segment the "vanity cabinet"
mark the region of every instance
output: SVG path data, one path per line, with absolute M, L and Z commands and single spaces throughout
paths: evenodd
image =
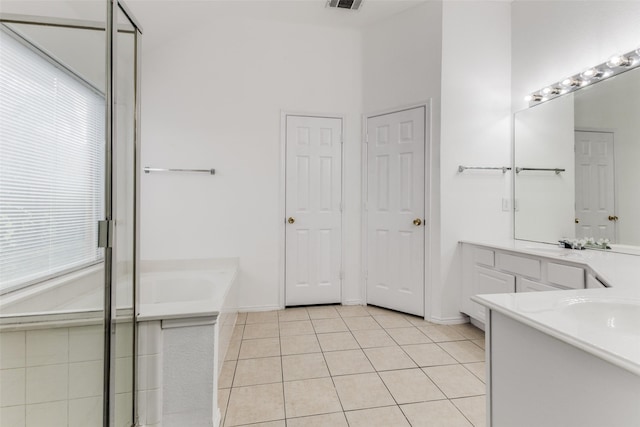
M 568 289 L 583 289 L 587 287 L 602 287 L 601 283 L 594 277 L 590 275 L 588 279 L 585 269 L 578 265 L 572 265 L 550 258 L 478 246 L 472 244 L 462 243 L 463 278 L 460 307 L 460 311 L 470 316 L 473 320 L 485 323 L 485 311 L 484 307 L 472 301 L 471 296 L 481 294 L 545 291 Z

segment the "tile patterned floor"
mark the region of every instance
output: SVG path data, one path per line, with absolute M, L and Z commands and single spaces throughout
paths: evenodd
M 485 392 L 484 333 L 470 324 L 446 326 L 432 324 L 420 318 L 370 306 L 314 306 L 294 308 L 278 311 L 240 314 L 219 382 L 219 402 L 225 427 L 242 426 L 265 427 L 422 427 L 485 427 Z

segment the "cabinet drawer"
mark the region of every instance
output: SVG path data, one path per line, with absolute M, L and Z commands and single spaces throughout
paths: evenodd
M 548 263 L 547 274 L 547 280 L 551 283 L 570 288 L 580 289 L 585 287 L 585 282 L 584 271 L 582 268 L 574 267 L 553 263 Z
M 504 273 L 479 266 L 474 266 L 474 287 L 473 294 L 511 293 L 515 292 L 515 276 Z M 483 322 L 485 321 L 485 308 L 481 304 L 473 303 L 474 309 L 474 313 L 470 313 L 471 316 Z
M 551 291 L 557 290 L 561 290 L 561 289 L 553 286 L 536 282 L 523 278 L 518 278 L 516 286 L 516 292 L 520 293 L 523 292 Z
M 474 262 L 477 264 L 481 264 L 489 266 L 494 266 L 494 252 L 490 250 L 478 248 L 474 248 Z
M 536 279 L 540 279 L 541 264 L 540 260 L 533 259 L 501 253 L 497 253 L 495 261 L 496 267 L 506 271 L 529 277 Z

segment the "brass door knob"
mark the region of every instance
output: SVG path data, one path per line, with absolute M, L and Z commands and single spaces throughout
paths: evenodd
M 579 218 L 575 218 L 574 221 L 576 224 L 580 223 L 580 219 Z
M 287 221 L 290 225 L 291 224 L 295 223 L 295 218 L 293 217 L 289 217 Z
M 420 226 L 422 224 L 422 220 L 418 218 L 417 218 L 413 220 L 413 224 L 417 226 Z
M 618 221 L 619 217 L 618 219 L 618 216 L 610 216 L 612 215 L 608 216 L 608 220 L 611 221 Z

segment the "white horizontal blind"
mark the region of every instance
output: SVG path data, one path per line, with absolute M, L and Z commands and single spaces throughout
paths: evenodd
M 72 74 L 15 38 L 3 28 L 0 32 L 0 292 L 5 291 L 93 263 L 101 259 L 102 250 L 97 248 L 97 221 L 104 218 L 105 106 L 103 97 Z

